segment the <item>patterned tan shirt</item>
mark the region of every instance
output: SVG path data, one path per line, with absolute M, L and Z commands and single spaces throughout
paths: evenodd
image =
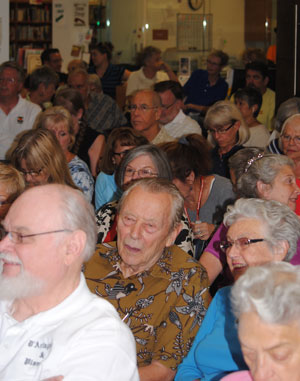
M 191 347 L 194 338 L 205 315 L 210 299 L 208 289 L 208 278 L 205 269 L 191 257 L 175 245 L 165 250 L 158 262 L 149 270 L 124 279 L 120 267 L 121 259 L 117 251 L 116 242 L 108 244 L 98 245 L 95 254 L 85 266 L 85 274 L 88 286 L 92 292 L 110 301 L 118 311 L 120 316 L 132 331 L 136 341 L 138 366 L 150 365 L 153 359 L 174 370 L 186 355 Z

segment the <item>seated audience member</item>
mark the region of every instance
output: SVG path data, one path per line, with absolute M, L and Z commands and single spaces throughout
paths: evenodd
M 82 69 L 86 71 L 88 68 L 88 64 L 84 61 L 80 59 L 72 59 L 68 64 L 67 68 L 68 74 L 69 74 L 75 70 L 78 69 Z
M 105 204 L 120 198 L 122 191 L 117 186 L 114 178 L 116 169 L 120 164 L 126 153 L 133 148 L 137 146 L 143 145 L 148 143 L 147 139 L 131 128 L 127 127 L 122 127 L 112 131 L 108 138 L 104 153 L 100 165 L 100 172 L 97 178 L 95 188 L 95 206 L 97 210 Z
M 177 81 L 177 77 L 169 65 L 162 60 L 161 55 L 161 50 L 155 47 L 151 46 L 147 46 L 141 51 L 137 55 L 136 60 L 137 65 L 142 67 L 137 71 L 132 72 L 127 82 L 126 95 L 127 96 L 131 95 L 138 90 L 149 89 L 156 83 L 163 81 L 170 80 Z
M 93 65 L 88 70 L 90 74 L 97 74 L 101 81 L 102 86 L 104 94 L 109 96 L 114 99 L 116 98 L 116 87 L 121 84 L 129 78 L 131 72 L 123 67 L 125 66 L 111 64 L 112 54 L 114 47 L 110 42 L 101 42 L 96 45 L 91 47 L 91 58 Z
M 171 81 L 164 81 L 158 83 L 154 85 L 154 89 L 159 95 L 161 99 L 161 105 L 162 110 L 159 122 L 164 128 L 168 133 L 168 134 L 174 138 L 179 138 L 184 135 L 196 133 L 201 135 L 202 133 L 201 129 L 199 125 L 195 120 L 184 114 L 182 110 L 183 106 L 183 102 L 184 96 L 183 89 L 179 82 Z
M 207 112 L 208 108 L 216 102 L 226 98 L 228 89 L 228 85 L 224 79 L 220 77 L 221 70 L 228 64 L 228 55 L 219 49 L 211 52 L 207 59 L 207 70 L 196 69 L 184 86 L 184 90 L 187 97 L 185 103 L 185 108 L 189 111 L 198 113 L 203 115 Z
M 97 175 L 97 166 L 105 145 L 105 139 L 104 135 L 98 133 L 93 129 L 89 127 L 85 119 L 85 109 L 82 97 L 79 91 L 74 89 L 66 88 L 59 91 L 55 97 L 54 102 L 54 106 L 62 106 L 68 110 L 72 117 L 75 136 L 75 141 L 73 146 L 71 152 L 75 154 L 88 164 L 94 177 Z
M 68 75 L 62 72 L 61 73 L 63 59 L 62 58 L 59 49 L 55 48 L 50 48 L 45 50 L 44 50 L 41 56 L 42 65 L 45 65 L 51 68 L 56 72 L 59 77 L 59 85 L 63 85 L 67 83 L 67 81 Z
M 234 99 L 236 105 L 240 111 L 246 123 L 249 128 L 250 136 L 248 140 L 243 146 L 250 147 L 260 147 L 264 148 L 269 144 L 270 134 L 267 128 L 263 125 L 256 119 L 259 113 L 260 108 L 262 103 L 262 97 L 260 92 L 254 88 L 248 87 L 249 88 L 239 89 L 234 95 Z
M 115 176 L 117 187 L 121 190 L 126 190 L 130 183 L 135 180 L 142 178 L 153 177 L 163 178 L 168 180 L 172 180 L 172 174 L 169 162 L 166 154 L 159 148 L 150 144 L 148 144 L 131 149 L 124 157 L 121 163 L 117 168 Z M 98 243 L 109 242 L 115 240 L 117 233 L 116 231 L 118 200 L 104 205 L 97 211 L 96 215 L 98 234 Z M 187 218 L 184 214 L 181 221 L 182 227 L 181 231 L 175 241 L 175 244 L 192 256 L 194 256 L 194 247 L 192 241 L 192 233 Z
M 55 92 L 59 80 L 58 76 L 54 70 L 47 66 L 43 66 L 36 69 L 29 75 L 28 82 L 28 92 L 26 96 L 26 99 L 38 105 L 43 109 L 51 106 L 51 100 Z
M 54 134 L 46 129 L 42 128 L 26 131 L 21 135 L 12 148 L 10 159 L 14 167 L 23 174 L 27 187 L 31 187 L 44 184 L 55 183 L 69 186 L 77 189 L 72 179 L 64 153 Z
M 161 100 L 158 94 L 152 90 L 141 90 L 132 94 L 129 107 L 131 120 L 131 123 L 134 129 L 142 134 L 147 140 L 153 144 L 157 144 L 174 140 L 174 138 L 169 135 L 164 126 L 160 127 L 159 122 L 162 112 Z
M 80 192 L 65 186 L 53 184 L 33 188 L 24 192 L 12 205 L 0 228 L 0 260 L 1 264 L 0 285 L 0 324 L 1 360 L 0 379 L 5 380 L 105 380 L 138 380 L 134 342 L 131 332 L 121 321 L 114 308 L 106 301 L 91 294 L 88 289 L 81 271 L 83 263 L 90 258 L 95 249 L 96 235 L 93 208 L 89 205 Z
M 234 155 L 230 160 L 230 165 L 233 169 L 234 162 L 237 168 L 234 170 L 236 178 L 236 183 L 235 188 L 238 196 L 248 198 L 258 198 L 278 201 L 288 206 L 294 213 L 296 206 L 296 202 L 300 193 L 293 170 L 293 162 L 285 156 L 279 155 L 265 154 L 261 152 L 257 152 L 258 148 L 245 148 Z M 227 230 L 222 224 L 212 238 L 200 259 L 200 263 L 206 268 L 211 284 L 222 270 L 226 262 L 224 255 L 218 246 L 218 242 L 226 237 Z M 300 240 L 296 254 L 292 260 L 292 264 L 300 264 Z
M 18 196 L 24 191 L 25 187 L 25 182 L 23 177 L 21 173 L 11 165 L 0 162 L 0 223 L 4 219 L 11 205 Z
M 23 69 L 14 62 L 7 61 L 0 65 L 0 123 L 1 127 L 0 142 L 0 160 L 5 160 L 7 151 L 9 149 L 15 138 L 21 132 L 32 128 L 34 122 L 37 115 L 41 110 L 39 106 L 22 98 L 20 94 L 23 87 L 25 76 Z
M 176 185 L 184 199 L 184 210 L 193 233 L 195 247 L 196 259 L 199 259 L 209 239 L 218 225 L 222 222 L 224 213 L 228 204 L 233 202 L 235 197 L 230 180 L 218 175 L 208 175 L 211 167 L 210 152 L 210 147 L 207 142 L 203 137 L 196 134 L 193 134 L 183 137 L 177 142 L 163 143 L 160 147 L 167 155 L 172 168 L 173 182 Z
M 299 302 L 300 276 L 300 269 L 287 263 L 274 263 L 249 269 L 236 283 L 231 294 L 231 299 L 235 316 L 238 322 L 238 334 L 244 358 L 250 371 L 237 372 L 227 376 L 221 380 L 231 381 L 279 380 L 285 380 L 296 381 L 300 379 L 299 359 L 300 349 L 300 339 L 299 320 L 300 306 Z
M 88 77 L 88 83 L 89 91 L 91 92 L 95 92 L 99 94 L 102 94 L 102 87 L 100 79 L 97 74 L 89 74 Z
M 136 182 L 124 192 L 119 205 L 119 216 L 117 224 L 117 242 L 98 247 L 97 251 L 86 265 L 85 274 L 89 288 L 92 292 L 109 300 L 117 309 L 121 318 L 126 322 L 135 337 L 137 349 L 137 358 L 140 380 L 173 380 L 178 364 L 187 353 L 206 312 L 209 297 L 207 276 L 205 270 L 188 255 L 173 244 L 176 237 L 181 229 L 181 218 L 183 211 L 183 199 L 175 186 L 165 179 L 144 179 Z
M 208 141 L 211 141 L 215 146 L 212 152 L 212 158 L 213 162 L 212 173 L 229 178 L 230 178 L 228 163 L 229 158 L 239 150 L 243 148 L 243 144 L 247 142 L 250 134 L 247 126 L 239 110 L 235 105 L 228 101 L 221 101 L 216 103 L 211 107 L 209 109 L 204 120 L 204 125 L 209 134 Z
M 262 49 L 256 48 L 247 48 L 242 54 L 242 60 L 244 65 L 247 65 L 248 63 L 257 62 L 257 61 L 262 62 L 266 64 L 267 62 L 266 56 L 264 51 Z
M 75 140 L 75 133 L 72 118 L 69 112 L 63 106 L 54 106 L 39 114 L 35 123 L 35 128 L 45 128 L 53 132 L 57 139 L 62 149 L 68 164 L 72 179 L 77 187 L 82 190 L 88 200 L 91 202 L 94 190 L 94 181 L 86 163 L 76 155 L 70 151 Z
M 235 281 L 249 268 L 271 262 L 290 261 L 296 251 L 297 241 L 300 236 L 300 222 L 297 216 L 285 205 L 275 201 L 268 201 L 256 199 L 238 199 L 234 205 L 229 207 L 224 217 L 224 224 L 228 228 L 226 241 L 220 243 L 220 247 L 225 251 L 227 262 Z M 230 298 L 231 286 L 219 290 L 213 299 L 202 324 L 193 343 L 192 347 L 187 356 L 179 367 L 175 380 L 191 381 L 196 379 L 207 380 L 219 380 L 227 374 L 234 371 L 248 369 L 243 359 L 236 328 L 236 321 L 231 309 Z
M 85 107 L 85 117 L 89 126 L 98 132 L 107 136 L 115 128 L 127 124 L 127 120 L 114 100 L 106 94 L 102 93 L 101 94 L 90 91 L 88 82 L 89 74 L 85 71 L 81 69 L 77 69 L 71 73 L 68 78 L 68 83 L 69 87 L 76 89 L 81 93 Z
M 256 89 L 261 92 L 262 98 L 262 105 L 259 113 L 257 117 L 258 121 L 262 124 L 267 127 L 270 132 L 273 128 L 272 124 L 275 111 L 275 92 L 269 88 L 267 86 L 269 82 L 269 78 L 267 65 L 265 63 L 256 61 L 247 64 L 245 68 L 246 82 L 246 87 L 252 87 Z

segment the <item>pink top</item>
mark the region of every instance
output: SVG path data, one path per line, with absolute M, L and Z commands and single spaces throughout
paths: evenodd
M 222 378 L 221 381 L 253 381 L 253 379 L 249 371 L 239 371 L 230 374 Z

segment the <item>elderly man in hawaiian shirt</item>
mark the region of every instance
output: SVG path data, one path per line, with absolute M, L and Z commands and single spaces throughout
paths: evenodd
M 118 235 L 116 243 L 100 245 L 92 258 L 86 265 L 85 274 L 89 288 L 94 293 L 105 298 L 115 306 L 123 320 L 131 329 L 136 341 L 139 372 L 141 380 L 173 380 L 177 367 L 189 349 L 207 310 L 209 298 L 207 273 L 204 268 L 173 243 L 181 228 L 180 220 L 183 210 L 183 199 L 175 186 L 164 179 L 151 178 L 137 181 L 124 193 L 120 202 L 117 226 Z

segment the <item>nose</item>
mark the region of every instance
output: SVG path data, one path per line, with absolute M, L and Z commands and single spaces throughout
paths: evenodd
M 139 239 L 139 238 L 141 234 L 141 224 L 138 222 L 136 222 L 136 223 L 132 225 L 130 230 L 130 234 L 133 239 Z
M 226 252 L 226 256 L 227 256 L 232 259 L 232 258 L 236 257 L 240 255 L 240 251 L 239 247 L 235 244 L 234 244 L 229 248 L 228 248 Z
M 294 187 L 295 191 L 297 194 L 298 196 L 300 193 L 300 189 L 295 181 Z
M 8 251 L 8 250 L 13 244 L 13 243 L 10 239 L 8 234 L 1 240 L 0 241 L 0 252 L 3 251 Z
M 271 380 L 272 374 L 272 367 L 264 356 L 259 356 L 256 362 L 256 368 L 253 373 L 253 369 L 251 369 L 251 373 L 253 377 L 254 381 L 262 381 Z
M 132 180 L 140 179 L 140 176 L 137 169 L 132 175 Z

